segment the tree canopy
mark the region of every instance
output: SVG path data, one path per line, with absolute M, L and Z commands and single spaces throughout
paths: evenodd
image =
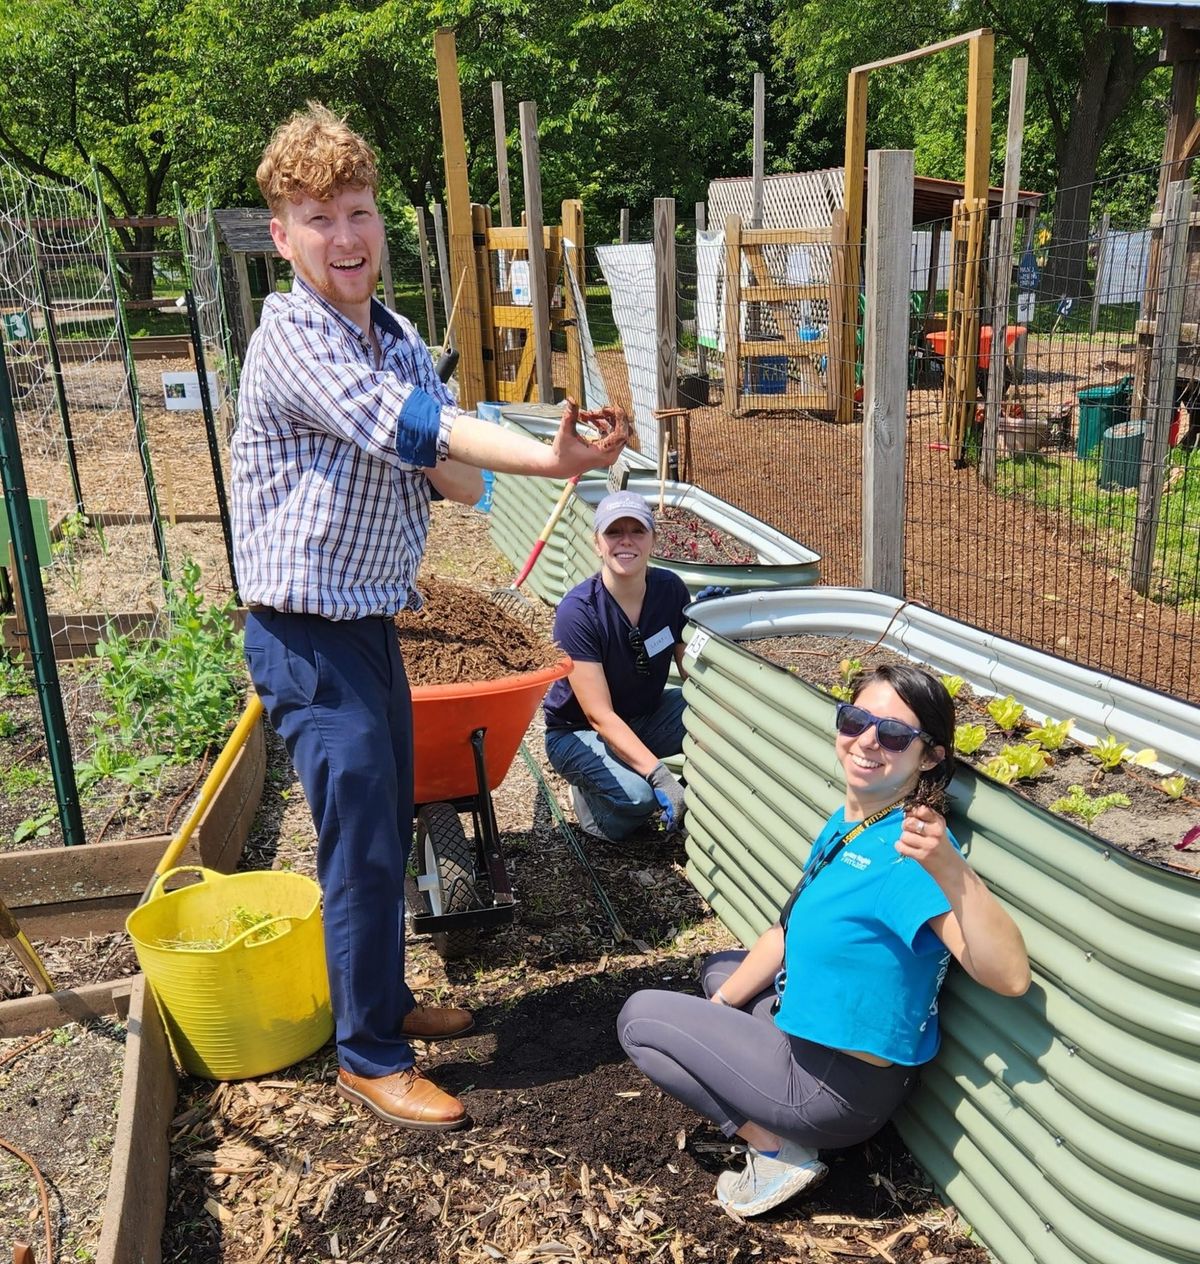
M 842 163 L 846 74 L 852 66 L 987 24 L 997 31 L 994 178 L 1002 165 L 1007 60 L 1018 54 L 1031 59 L 1023 185 L 1053 192 L 1056 240 L 1085 239 L 1094 179 L 1122 175 L 1097 195 L 1116 211 L 1144 217 L 1155 187 L 1169 72 L 1152 72 L 1158 32 L 1106 28 L 1102 7 L 1077 0 L 912 0 L 904 7 L 848 0 L 470 0 L 221 0 L 8 0 L 0 16 L 0 154 L 31 174 L 60 183 L 83 182 L 95 163 L 112 210 L 126 215 L 162 213 L 175 180 L 192 203 L 258 204 L 254 168 L 270 128 L 311 97 L 342 111 L 376 143 L 390 194 L 419 204 L 442 189 L 441 146 L 433 46 L 437 26 L 456 29 L 473 195 L 497 204 L 490 82 L 504 83 L 515 203 L 520 204 L 518 101 L 538 102 L 544 201 L 583 197 L 592 241 L 610 235 L 623 205 L 645 226 L 653 197 L 672 194 L 685 206 L 703 197 L 709 179 L 750 172 L 752 73 L 768 74 L 767 170 L 801 170 Z M 871 76 L 868 144 L 912 146 L 921 173 L 961 179 L 966 54 L 959 50 Z M 1082 277 L 1082 253 L 1064 255 L 1060 275 L 1072 286 Z

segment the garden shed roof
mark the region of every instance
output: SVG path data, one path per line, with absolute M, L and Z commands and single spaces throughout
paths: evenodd
M 223 242 L 231 252 L 262 255 L 273 255 L 277 253 L 269 228 L 272 216 L 269 208 L 233 208 L 213 211 L 213 217 Z

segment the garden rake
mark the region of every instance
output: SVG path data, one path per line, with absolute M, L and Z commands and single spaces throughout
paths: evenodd
M 581 475 L 577 474 L 566 481 L 563 488 L 525 562 L 512 584 L 504 588 L 491 590 L 488 595 L 505 612 L 529 623 L 536 608 L 519 590 L 521 584 L 528 578 L 580 480 Z

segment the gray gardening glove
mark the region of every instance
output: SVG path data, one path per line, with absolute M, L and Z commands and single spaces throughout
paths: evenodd
M 681 829 L 685 812 L 684 787 L 666 766 L 660 761 L 645 778 L 654 790 L 655 797 L 662 809 L 662 820 L 668 830 Z

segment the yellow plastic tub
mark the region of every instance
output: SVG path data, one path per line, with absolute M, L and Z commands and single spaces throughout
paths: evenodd
M 331 1037 L 333 1027 L 322 931 L 319 886 L 304 875 L 275 871 L 249 872 L 225 875 L 194 865 L 170 870 L 158 878 L 147 901 L 128 916 L 126 924 L 140 964 L 159 1005 L 177 1057 L 185 1071 L 207 1078 L 225 1080 L 258 1076 L 286 1067 L 310 1055 Z M 199 874 L 200 882 L 164 893 L 166 881 L 182 873 Z

